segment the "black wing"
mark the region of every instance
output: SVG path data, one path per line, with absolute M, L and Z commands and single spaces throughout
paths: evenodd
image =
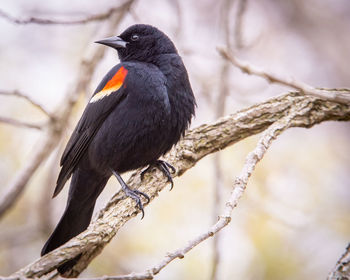
M 71 175 L 86 149 L 103 122 L 110 113 L 126 96 L 126 91 L 123 86 L 122 86 L 114 91 L 112 86 L 109 92 L 108 96 L 97 98 L 101 92 L 120 70 L 126 70 L 120 63 L 110 70 L 101 82 L 95 91 L 93 97 L 91 98 L 82 115 L 68 142 L 61 159 L 60 164 L 62 167 L 58 178 L 53 196 L 54 197 L 60 192 Z

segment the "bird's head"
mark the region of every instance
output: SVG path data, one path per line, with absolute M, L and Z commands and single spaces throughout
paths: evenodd
M 171 40 L 162 32 L 156 28 L 150 25 L 141 24 L 137 24 L 131 26 L 124 31 L 121 35 L 108 38 L 101 40 L 95 42 L 97 43 L 104 44 L 117 50 L 119 57 L 121 61 L 138 61 L 147 62 L 153 59 L 152 57 L 163 54 L 167 54 L 172 53 L 177 54 L 177 50 Z

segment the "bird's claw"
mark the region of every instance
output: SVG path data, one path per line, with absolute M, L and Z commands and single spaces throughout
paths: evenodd
M 157 161 L 149 165 L 146 169 L 141 172 L 141 180 L 143 180 L 145 173 L 149 172 L 153 167 L 155 167 L 162 171 L 165 176 L 166 176 L 171 185 L 170 190 L 172 190 L 173 186 L 173 180 L 171 174 L 175 174 L 176 170 L 175 167 L 165 161 L 161 160 L 157 160 Z
M 138 207 L 141 211 L 142 212 L 142 216 L 141 219 L 145 218 L 144 217 L 144 211 L 143 204 L 141 200 L 140 196 L 142 196 L 147 200 L 146 203 L 147 205 L 150 201 L 150 199 L 148 195 L 142 192 L 137 190 L 133 190 L 128 187 L 125 187 L 124 185 L 123 190 L 126 196 L 132 198 L 136 203 Z
M 175 174 L 176 172 L 176 168 L 172 165 L 165 161 L 159 160 L 159 161 L 167 167 L 168 171 L 169 171 L 170 168 L 170 173 Z
M 144 211 L 143 204 L 141 200 L 140 196 L 142 196 L 146 199 L 146 203 L 147 205 L 150 201 L 150 199 L 148 195 L 138 190 L 134 190 L 129 187 L 118 173 L 112 169 L 111 170 L 112 172 L 119 182 L 122 188 L 122 189 L 126 196 L 132 198 L 136 203 L 139 209 L 141 210 L 142 214 L 141 220 L 144 216 Z

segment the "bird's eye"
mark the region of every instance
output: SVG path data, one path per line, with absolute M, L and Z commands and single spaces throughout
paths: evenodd
M 135 34 L 131 36 L 131 40 L 134 41 L 135 41 L 139 40 L 139 36 L 136 34 Z

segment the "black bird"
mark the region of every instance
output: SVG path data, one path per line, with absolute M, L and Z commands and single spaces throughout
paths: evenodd
M 143 213 L 143 208 L 140 196 L 144 196 L 148 200 L 148 196 L 140 191 L 130 189 L 119 174 L 142 167 L 151 166 L 158 167 L 167 177 L 172 184 L 169 168 L 173 171 L 173 167 L 169 164 L 158 159 L 163 155 L 178 141 L 190 124 L 196 104 L 185 66 L 172 41 L 161 31 L 150 25 L 137 24 L 128 28 L 119 36 L 112 37 L 95 42 L 117 49 L 120 62 L 109 71 L 98 86 L 86 107 L 66 147 L 61 159 L 61 169 L 53 196 L 54 197 L 61 191 L 68 179 L 72 176 L 67 204 L 64 213 L 54 231 L 42 249 L 41 255 L 44 255 L 60 246 L 86 229 L 90 222 L 95 204 L 97 198 L 112 175 L 116 176 L 126 195 L 134 199 Z M 71 268 L 74 263 L 68 262 L 57 269 L 62 273 Z

